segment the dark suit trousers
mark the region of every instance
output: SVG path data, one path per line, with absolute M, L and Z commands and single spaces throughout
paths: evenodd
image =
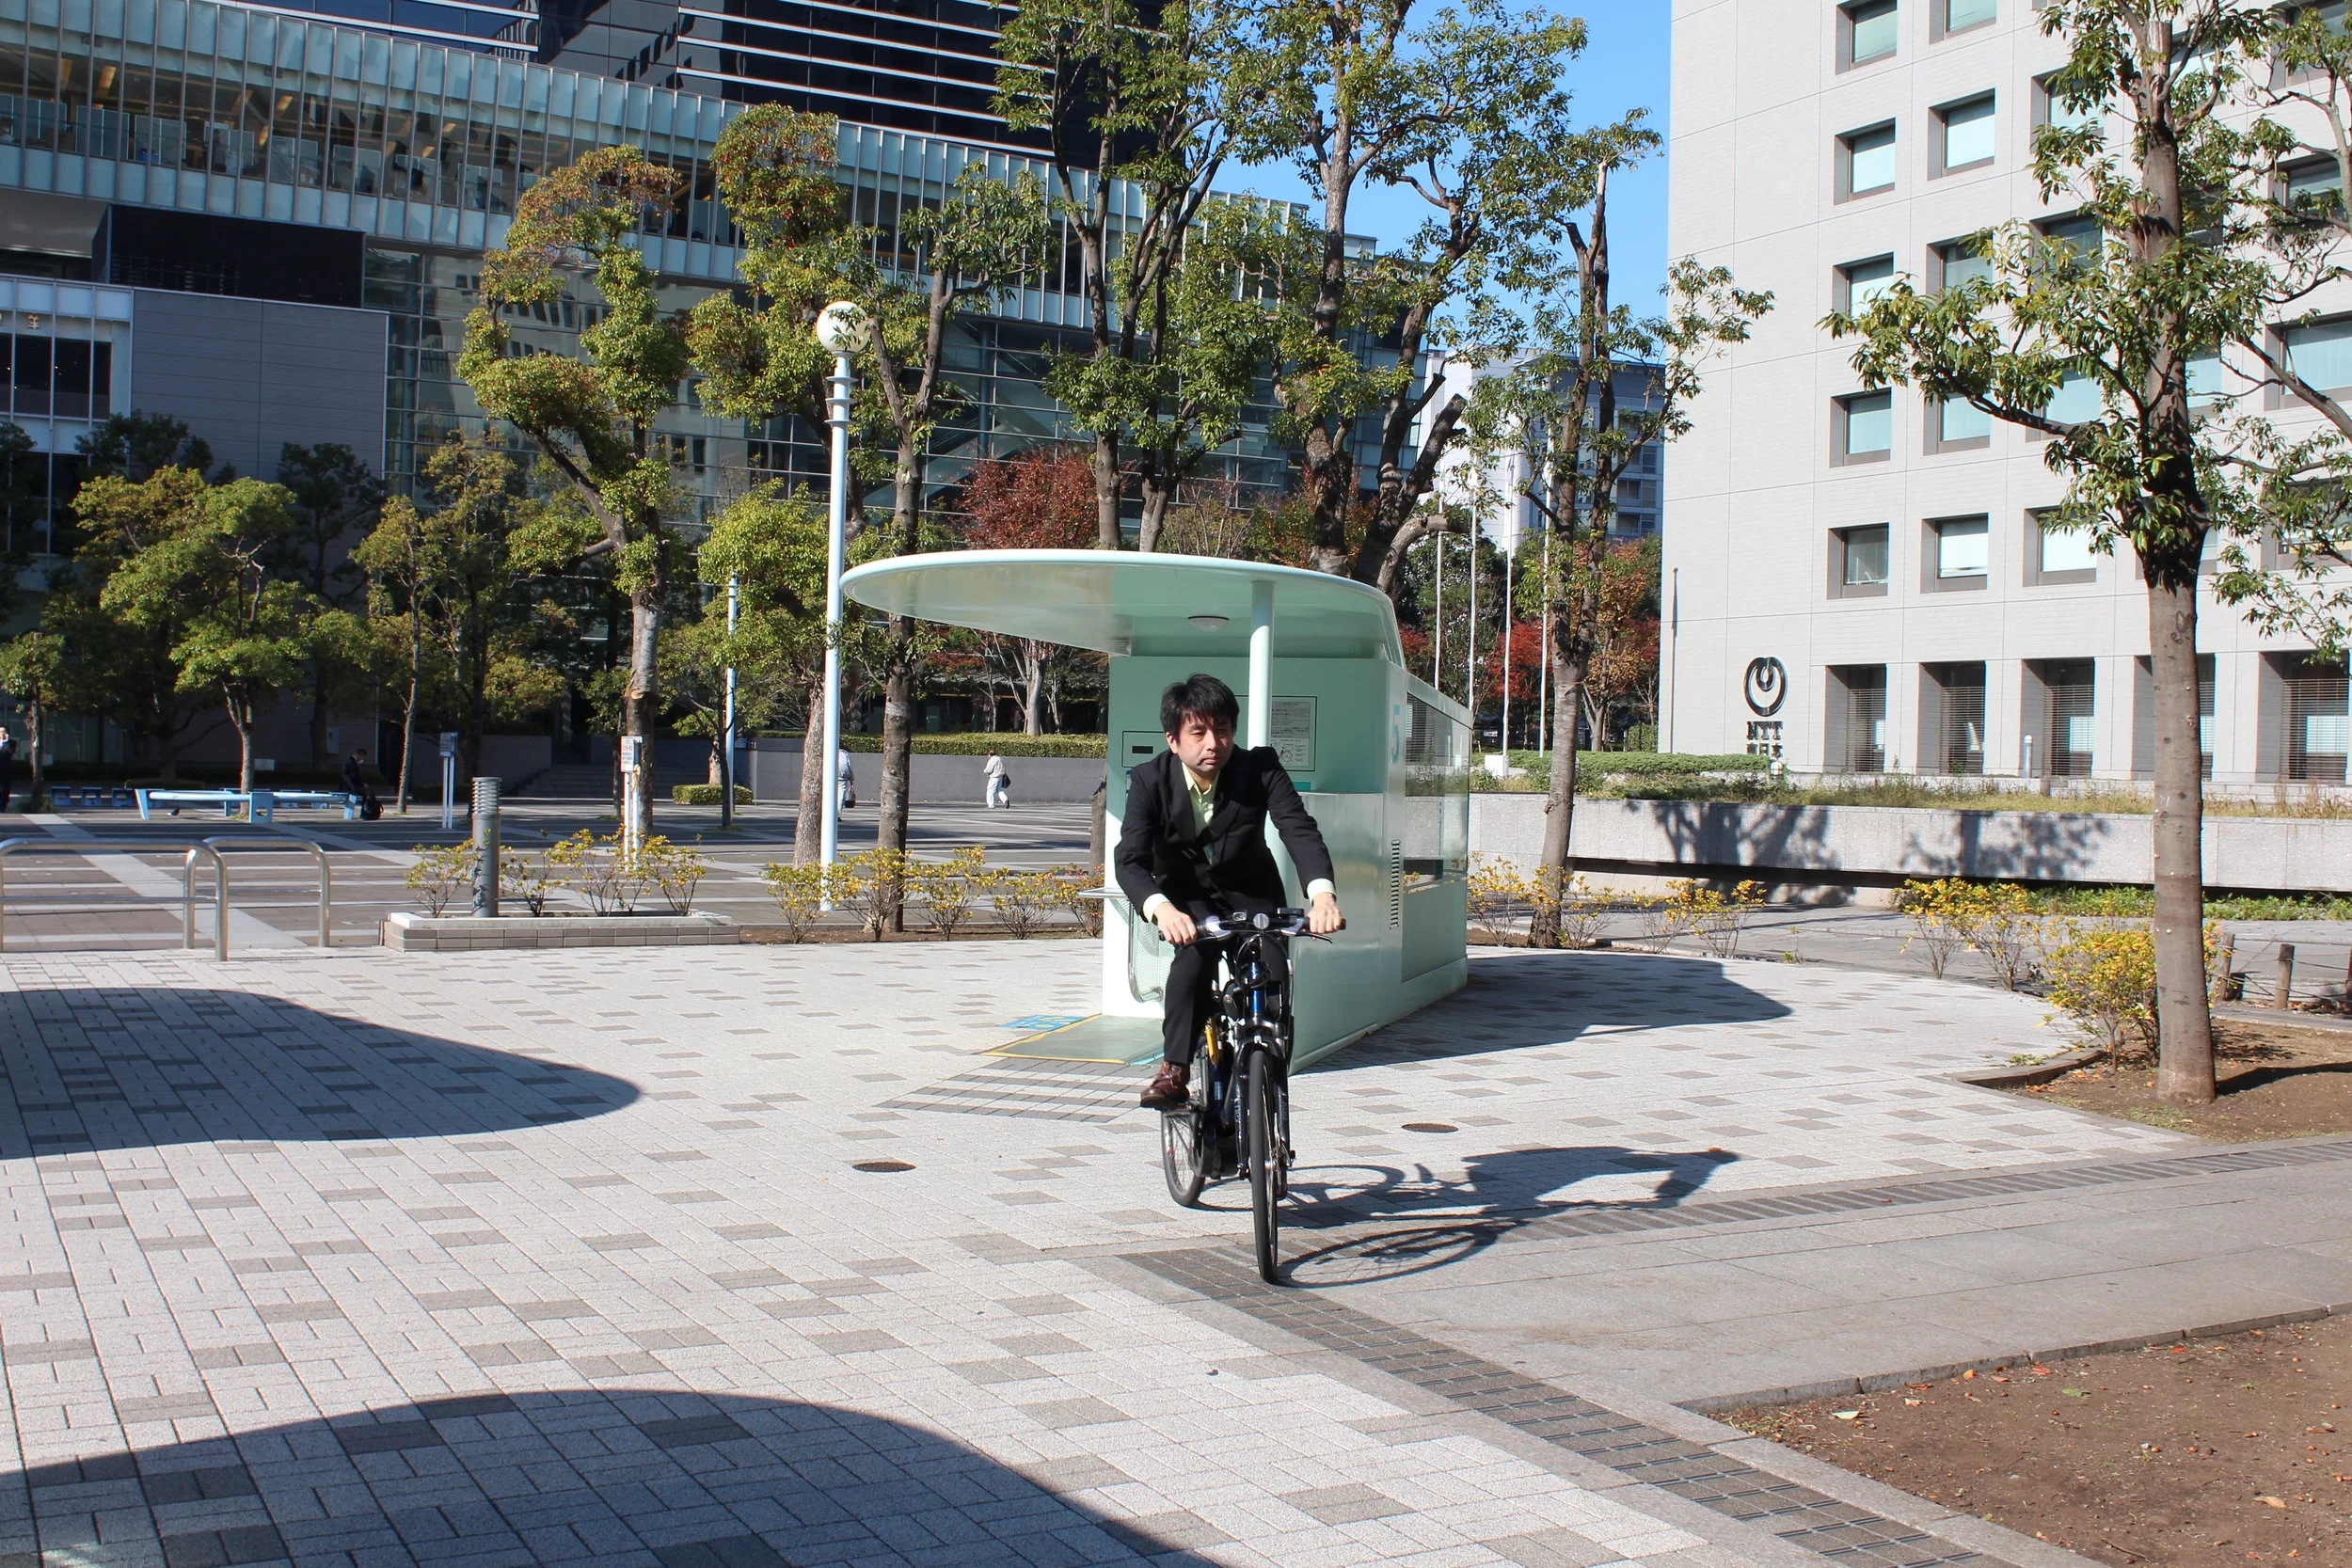
M 1168 1064 L 1184 1066 L 1193 1057 L 1204 1022 L 1218 1012 L 1216 993 L 1221 957 L 1228 944 L 1197 942 L 1177 948 L 1164 988 L 1164 1056 Z M 1286 961 L 1278 944 L 1269 942 L 1262 949 L 1269 981 L 1279 987 L 1286 980 Z

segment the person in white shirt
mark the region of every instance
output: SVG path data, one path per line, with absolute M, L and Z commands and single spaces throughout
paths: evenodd
M 1010 798 L 1009 770 L 1002 757 L 993 752 L 987 756 L 983 766 L 984 783 L 984 805 L 992 810 L 999 806 L 1009 809 Z

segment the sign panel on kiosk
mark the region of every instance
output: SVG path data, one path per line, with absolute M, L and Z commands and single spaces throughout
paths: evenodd
M 1383 594 L 1352 580 L 1287 567 L 1206 558 L 1092 551 L 952 551 L 894 558 L 859 566 L 843 578 L 848 597 L 887 612 L 1098 651 L 1109 655 L 1107 800 L 1115 843 L 1130 770 L 1165 748 L 1157 709 L 1162 689 L 1197 672 L 1220 677 L 1243 698 L 1242 745 L 1275 745 L 1318 822 L 1335 863 L 1339 896 L 1349 926 L 1329 943 L 1295 943 L 1296 1051 L 1303 1065 L 1465 984 L 1470 734 L 1468 712 L 1406 671 L 1392 608 Z M 1157 1020 L 1171 950 L 1116 896 L 1105 900 L 1101 1006 L 1104 1019 Z M 1304 904 L 1295 869 L 1268 830 L 1293 903 Z

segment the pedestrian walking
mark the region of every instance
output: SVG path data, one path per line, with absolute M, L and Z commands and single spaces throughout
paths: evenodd
M 836 776 L 840 808 L 847 809 L 854 807 L 857 803 L 854 771 L 850 755 L 844 747 L 836 752 Z
M 992 752 L 987 755 L 983 766 L 984 783 L 984 807 L 994 809 L 1000 806 L 1009 810 L 1010 800 L 1010 788 L 1009 771 L 1004 759 L 998 754 Z
M 13 737 L 5 727 L 0 727 L 0 814 L 7 810 L 12 794 L 15 767 L 15 745 Z

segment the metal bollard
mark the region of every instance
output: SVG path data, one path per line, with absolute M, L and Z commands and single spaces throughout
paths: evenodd
M 477 855 L 472 915 L 493 917 L 499 915 L 501 779 L 477 775 L 472 781 L 472 818 L 473 843 Z
M 2274 1006 L 2282 1009 L 2291 1008 L 2296 950 L 2294 944 L 2280 943 L 2278 949 L 2276 992 L 2273 1002 Z

